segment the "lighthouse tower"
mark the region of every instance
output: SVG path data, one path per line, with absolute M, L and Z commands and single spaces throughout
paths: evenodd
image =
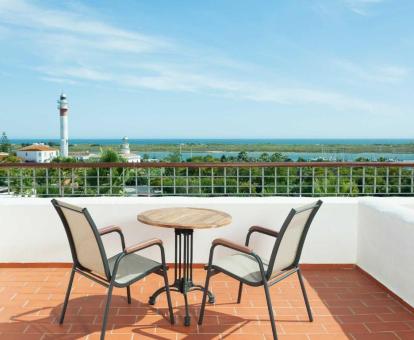
M 60 115 L 60 156 L 63 157 L 68 157 L 68 104 L 66 96 L 63 92 L 60 96 L 60 99 L 56 102 L 58 102 L 58 107 Z
M 121 153 L 123 156 L 127 156 L 130 155 L 130 149 L 128 139 L 129 138 L 125 136 L 124 138 L 123 136 L 122 143 L 123 141 L 121 148 Z

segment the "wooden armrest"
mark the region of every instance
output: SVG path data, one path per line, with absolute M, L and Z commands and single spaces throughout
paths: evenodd
M 114 232 L 118 232 L 118 233 L 122 234 L 122 230 L 119 226 L 113 225 L 99 229 L 98 231 L 100 235 L 103 235 Z
M 220 238 L 216 239 L 212 243 L 214 247 L 215 246 L 220 245 L 229 248 L 248 254 L 252 254 L 253 252 L 254 251 L 250 248 L 246 246 L 238 244 L 228 240 Z
M 249 233 L 251 233 L 256 232 L 271 236 L 276 237 L 278 237 L 279 232 L 275 231 L 271 229 L 260 226 L 252 226 L 251 228 L 250 226 Z
M 161 247 L 163 243 L 162 240 L 154 238 L 132 246 L 125 248 L 125 253 L 128 254 L 136 252 L 155 245 L 161 245 Z

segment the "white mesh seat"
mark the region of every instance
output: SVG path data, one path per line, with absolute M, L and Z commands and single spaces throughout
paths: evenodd
M 259 265 L 256 259 L 252 256 L 247 254 L 240 253 L 236 253 L 231 255 L 225 256 L 213 261 L 213 265 L 220 268 L 229 273 L 250 282 L 254 283 L 258 283 L 262 281 L 262 278 Z M 267 272 L 268 262 L 263 262 L 264 268 Z
M 134 253 L 133 253 L 126 256 L 120 261 L 117 272 L 115 278 L 116 283 L 119 284 L 124 285 L 131 281 L 134 281 L 141 277 L 145 276 L 152 272 L 154 272 L 162 267 L 162 264 L 153 260 L 147 258 Z M 109 265 L 110 270 L 112 275 L 115 263 L 119 255 L 116 255 L 108 259 Z

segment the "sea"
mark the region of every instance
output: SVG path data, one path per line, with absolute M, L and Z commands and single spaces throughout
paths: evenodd
M 382 138 L 374 139 L 273 139 L 177 139 L 129 139 L 129 143 L 141 145 L 150 144 L 160 145 L 165 144 L 176 144 L 178 149 L 181 145 L 181 156 L 183 160 L 196 156 L 205 156 L 209 155 L 215 158 L 221 158 L 223 155 L 228 156 L 237 156 L 238 152 L 224 152 L 220 151 L 208 152 L 196 152 L 191 150 L 191 145 L 216 144 L 227 144 L 231 145 L 244 144 L 248 144 L 263 145 L 267 144 L 282 145 L 320 145 L 322 151 L 318 152 L 283 152 L 282 154 L 295 161 L 300 158 L 307 160 L 323 159 L 332 161 L 336 160 L 341 161 L 352 161 L 361 157 L 374 161 L 381 157 L 389 160 L 400 161 L 414 161 L 414 153 L 381 153 L 383 152 L 368 153 L 324 152 L 324 145 L 337 145 L 339 151 L 342 145 L 383 145 L 414 144 L 414 139 L 386 139 Z M 70 140 L 70 144 L 87 144 L 112 145 L 121 144 L 123 140 L 114 138 L 96 139 L 74 138 Z M 50 142 L 59 143 L 59 139 L 49 138 L 32 138 L 28 139 L 10 139 L 11 143 L 28 143 L 41 142 L 46 143 Z M 169 152 L 157 151 L 145 153 L 152 159 L 163 159 L 171 153 Z M 249 157 L 258 157 L 263 152 L 249 152 Z

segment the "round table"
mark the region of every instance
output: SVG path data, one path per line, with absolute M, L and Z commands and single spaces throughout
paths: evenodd
M 220 227 L 230 224 L 232 220 L 231 216 L 225 212 L 209 209 L 193 208 L 186 207 L 182 208 L 169 208 L 157 209 L 146 211 L 138 215 L 138 221 L 148 225 L 175 229 L 175 252 L 174 275 L 174 283 L 170 286 L 172 291 L 176 291 L 184 294 L 185 310 L 186 315 L 184 319 L 184 325 L 190 326 L 190 318 L 188 304 L 187 293 L 191 291 L 198 290 L 204 291 L 204 286 L 193 283 L 193 233 L 194 229 L 204 229 Z M 165 286 L 155 291 L 149 299 L 149 304 L 154 305 L 156 301 L 157 296 L 165 291 Z M 214 295 L 208 291 L 209 302 L 214 303 Z

